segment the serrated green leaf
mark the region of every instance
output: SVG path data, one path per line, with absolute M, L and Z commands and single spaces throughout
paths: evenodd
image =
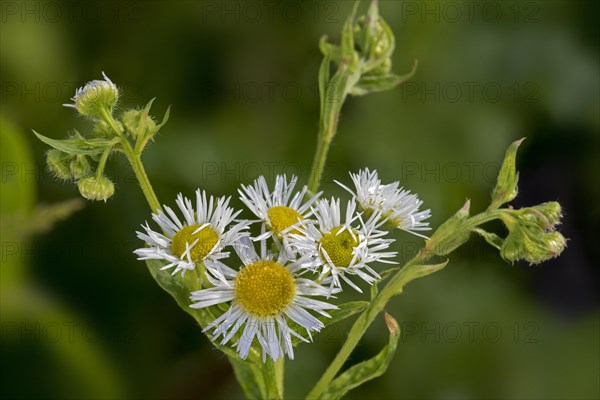
M 99 142 L 106 139 L 87 140 L 79 135 L 68 139 L 58 140 L 49 138 L 40 134 L 33 129 L 33 132 L 41 141 L 54 148 L 69 154 L 78 155 L 94 155 L 102 153 L 107 144 L 112 141 L 106 141 L 104 147 Z M 91 141 L 91 144 L 87 143 Z
M 512 143 L 507 150 L 503 162 L 502 166 L 499 172 L 497 182 L 492 194 L 492 200 L 489 209 L 494 209 L 514 199 L 517 195 L 518 173 L 516 170 L 516 157 L 518 149 L 524 139 L 524 138 Z
M 350 368 L 334 380 L 331 383 L 327 389 L 320 397 L 322 399 L 340 399 L 351 390 L 363 384 L 384 374 L 394 356 L 397 346 L 400 333 L 400 329 L 396 320 L 385 312 L 385 320 L 390 334 L 388 343 L 381 352 L 374 357 L 368 360 L 355 365 Z
M 504 242 L 504 240 L 496 234 L 484 231 L 483 229 L 477 228 L 473 230 L 484 238 L 486 242 L 499 250 L 500 250 Z

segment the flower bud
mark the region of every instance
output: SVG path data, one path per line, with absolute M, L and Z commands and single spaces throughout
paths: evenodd
M 105 201 L 114 195 L 114 184 L 107 178 L 103 176 L 98 177 L 92 176 L 81 178 L 77 183 L 81 196 L 87 199 L 96 201 L 103 200 Z
M 566 247 L 566 240 L 562 234 L 558 232 L 552 232 L 544 235 L 544 243 L 546 247 L 548 258 L 552 258 L 557 256 L 561 254 Z
M 68 180 L 72 179 L 71 171 L 69 165 L 69 161 L 71 156 L 59 150 L 55 149 L 52 149 L 47 152 L 46 157 L 47 165 L 49 170 L 57 179 L 64 180 Z
M 383 63 L 371 70 L 368 75 L 371 76 L 378 76 L 387 75 L 391 72 L 392 66 L 392 62 L 391 58 L 386 58 Z
M 506 260 L 512 262 L 520 260 L 525 260 L 532 264 L 538 264 L 559 255 L 563 251 L 566 246 L 566 239 L 558 232 L 545 233 L 538 231 L 533 232 L 525 228 L 517 226 L 510 233 L 503 244 L 500 250 L 501 256 Z
M 75 95 L 72 99 L 75 104 L 65 104 L 65 106 L 75 108 L 81 115 L 93 118 L 101 117 L 104 111 L 112 112 L 118 100 L 119 92 L 117 86 L 103 73 L 104 80 L 95 80 L 88 83 L 83 87 L 78 89 Z
M 557 202 L 547 202 L 531 208 L 543 214 L 548 221 L 549 224 L 553 227 L 558 224 L 559 224 L 562 218 L 562 210 L 560 204 Z
M 149 134 L 156 128 L 156 124 L 152 117 L 148 115 L 144 116 L 144 111 L 132 109 L 125 112 L 121 118 L 124 125 L 128 133 L 132 138 L 136 138 L 139 132 L 140 127 L 143 123 L 144 127 L 144 135 Z
M 91 172 L 91 168 L 88 162 L 86 157 L 82 155 L 78 155 L 71 161 L 70 166 L 70 171 L 74 179 L 80 179 L 90 174 Z

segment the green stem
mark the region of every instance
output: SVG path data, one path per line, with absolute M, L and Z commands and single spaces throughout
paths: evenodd
M 319 190 L 330 145 L 337 132 L 339 117 L 343 104 L 347 96 L 348 89 L 345 86 L 333 99 L 322 99 L 322 102 L 331 101 L 331 107 L 324 107 L 322 104 L 322 115 L 319 129 L 317 145 L 309 179 L 308 189 L 309 195 L 314 195 Z
M 411 265 L 421 264 L 425 262 L 434 255 L 435 243 L 430 242 L 414 257 L 405 264 L 390 280 L 372 301 L 367 309 L 357 318 L 350 331 L 345 342 L 325 372 L 314 387 L 307 396 L 307 399 L 318 399 L 326 389 L 341 369 L 368 328 L 377 316 L 384 308 L 391 298 L 401 292 L 404 285 L 414 278 L 409 273 Z M 495 210 L 481 213 L 470 218 L 461 227 L 461 232 L 455 232 L 456 235 L 470 231 L 477 226 L 498 218 L 502 214 L 502 210 Z
M 316 194 L 320 186 L 325 164 L 327 159 L 327 156 L 331 142 L 324 139 L 321 134 L 320 134 L 311 171 L 309 178 L 309 182 L 308 191 L 310 196 Z
M 131 165 L 137 179 L 140 185 L 150 207 L 153 212 L 157 212 L 161 210 L 161 206 L 149 180 L 139 154 L 135 153 L 130 144 L 127 140 L 123 140 L 122 144 L 125 153 Z
M 364 60 L 360 59 L 353 68 L 349 68 L 345 63 L 339 67 L 337 72 L 332 79 L 325 83 L 324 88 L 320 91 L 321 95 L 321 110 L 319 130 L 317 145 L 309 179 L 308 190 L 308 195 L 314 195 L 319 190 L 330 145 L 337 132 L 340 115 L 343 105 L 353 86 L 359 81 Z M 328 93 L 328 87 L 333 87 L 335 91 L 331 97 Z
M 141 161 L 141 150 L 136 149 L 134 150 L 128 140 L 123 136 L 121 131 L 118 127 L 111 113 L 107 109 L 102 109 L 102 117 L 111 127 L 115 133 L 122 140 L 120 141 L 124 152 L 129 161 L 150 207 L 153 212 L 157 212 L 162 209 L 154 191 Z M 101 155 L 104 159 L 105 154 Z M 102 164 L 102 159 L 100 161 Z
M 261 363 L 260 373 L 261 373 L 264 380 L 265 390 L 263 397 L 267 400 L 283 400 L 283 373 L 282 366 L 279 362 L 276 362 L 269 358 L 265 363 Z
M 122 133 L 120 129 L 118 127 L 112 115 L 107 109 L 103 108 L 102 107 L 101 113 L 103 118 L 110 126 L 116 134 L 118 137 L 122 137 Z
M 96 171 L 96 177 L 98 178 L 102 175 L 109 155 L 112 149 L 112 147 L 107 147 L 104 151 L 99 161 L 97 170 Z
M 276 384 L 277 388 L 278 398 L 283 399 L 284 397 L 284 377 L 285 365 L 285 361 L 283 357 L 280 357 L 275 363 L 275 376 Z

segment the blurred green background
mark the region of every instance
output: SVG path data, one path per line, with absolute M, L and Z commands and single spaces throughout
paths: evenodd
M 172 103 L 171 119 L 143 158 L 160 200 L 171 206 L 178 191 L 191 195 L 197 186 L 217 195 L 233 195 L 237 207 L 236 188 L 263 173 L 271 181 L 275 173 L 297 174 L 305 183 L 314 151 L 318 116 L 316 77 L 321 57 L 316 43 L 323 33 L 336 42 L 351 1 L 225 1 L 85 1 L 77 2 L 2 1 L 1 29 L 2 203 L 2 398 L 172 398 L 238 398 L 242 396 L 226 359 L 213 349 L 195 324 L 153 280 L 131 251 L 143 245 L 134 236 L 141 223 L 151 218 L 140 189 L 124 160 L 112 156 L 107 174 L 118 184 L 115 197 L 105 204 L 97 203 L 61 203 L 79 197 L 75 186 L 54 181 L 45 170 L 45 146 L 36 140 L 31 129 L 53 138 L 63 138 L 69 130 L 89 131 L 90 123 L 64 107 L 77 87 L 106 73 L 123 91 L 122 108 L 141 106 L 155 96 L 153 114 L 159 118 Z M 510 142 L 527 135 L 519 157 L 520 191 L 515 207 L 558 199 L 566 210 L 562 231 L 571 241 L 561 257 L 536 267 L 503 264 L 496 251 L 474 237 L 440 274 L 413 283 L 387 308 L 404 329 L 396 356 L 386 375 L 350 393 L 349 398 L 429 399 L 464 398 L 511 399 L 590 399 L 600 397 L 599 294 L 597 233 L 600 209 L 598 2 L 590 1 L 448 1 L 381 1 L 381 12 L 397 35 L 394 70 L 404 74 L 418 58 L 420 66 L 414 79 L 393 91 L 350 100 L 344 108 L 339 133 L 331 149 L 324 190 L 343 196 L 332 180 L 350 181 L 346 173 L 364 167 L 377 168 L 385 181 L 397 180 L 420 196 L 432 213 L 431 225 L 436 227 L 471 197 L 474 213 L 486 208 L 502 155 Z M 315 344 L 299 346 L 296 361 L 286 363 L 288 397 L 301 398 L 318 378 L 342 341 L 350 323 L 342 323 L 319 334 Z M 355 362 L 373 355 L 387 342 L 383 321 L 374 324 L 351 359 Z M 395 246 L 404 260 L 409 258 L 422 242 L 399 232 Z

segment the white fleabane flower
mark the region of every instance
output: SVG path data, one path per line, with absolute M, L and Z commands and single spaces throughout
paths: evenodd
M 308 311 L 312 311 L 326 317 L 330 317 L 326 310 L 338 309 L 334 305 L 310 298 L 314 296 L 326 296 L 330 294 L 329 290 L 309 279 L 299 277 L 306 270 L 302 268 L 303 259 L 295 261 L 287 259 L 286 252 L 280 252 L 276 259 L 266 253 L 265 241 L 261 241 L 261 256 L 257 255 L 249 238 L 243 238 L 244 244 L 238 243 L 235 247 L 243 264 L 238 272 L 217 261 L 227 280 L 216 280 L 209 277 L 213 287 L 192 292 L 190 298 L 193 303 L 190 307 L 199 309 L 219 304 L 230 304 L 230 308 L 206 327 L 204 330 L 213 330 L 213 340 L 222 337 L 221 344 L 226 344 L 236 337 L 237 341 L 233 344 L 243 360 L 247 357 L 255 338 L 262 349 L 263 362 L 267 354 L 274 360 L 287 355 L 291 360 L 294 356 L 292 341 L 292 336 L 306 342 L 312 340 L 311 332 L 318 331 L 324 327 L 323 323 Z M 288 321 L 307 331 L 308 340 L 291 328 Z
M 394 240 L 382 238 L 389 232 L 378 229 L 386 222 L 381 217 L 380 213 L 374 213 L 365 221 L 360 214 L 356 213 L 356 203 L 354 199 L 349 201 L 346 210 L 345 219 L 341 219 L 340 201 L 333 198 L 329 201 L 324 199 L 317 202 L 313 210 L 316 222 L 307 221 L 300 224 L 298 232 L 291 235 L 290 246 L 302 254 L 312 254 L 312 265 L 316 267 L 320 273 L 319 281 L 330 284 L 330 289 L 341 288 L 341 279 L 358 291 L 363 292 L 349 277 L 354 275 L 371 284 L 382 278 L 368 265 L 374 262 L 396 263 L 387 259 L 396 256 L 397 252 L 384 252 Z
M 356 199 L 361 209 L 368 215 L 378 212 L 387 220 L 386 226 L 397 228 L 427 239 L 427 237 L 414 231 L 419 231 L 430 230 L 429 223 L 424 221 L 431 216 L 431 210 L 418 211 L 423 203 L 416 194 L 412 194 L 408 191 L 399 186 L 399 182 L 382 185 L 376 170 L 371 171 L 367 168 L 355 174 L 349 173 L 355 186 L 356 190 L 355 192 L 339 182 L 336 182 L 353 195 Z
M 119 92 L 117 86 L 102 72 L 104 80 L 93 80 L 82 87 L 77 89 L 74 97 L 72 98 L 73 104 L 63 104 L 63 106 L 74 108 L 82 115 L 90 117 L 101 117 L 103 112 L 111 112 L 116 104 L 119 97 Z
M 312 214 L 310 207 L 320 195 L 319 193 L 304 202 L 307 191 L 306 185 L 292 196 L 297 179 L 294 175 L 289 182 L 285 175 L 278 175 L 272 193 L 268 187 L 265 179 L 262 175 L 254 181 L 253 185 L 242 186 L 239 192 L 241 201 L 263 222 L 262 234 L 254 240 L 260 240 L 271 237 L 279 241 L 284 241 L 294 229 L 294 225 L 307 218 Z
M 210 262 L 230 256 L 221 250 L 249 234 L 243 231 L 249 227 L 249 221 L 242 221 L 229 226 L 241 211 L 234 212 L 233 208 L 228 206 L 230 199 L 223 197 L 216 199 L 211 196 L 207 198 L 206 192 L 198 189 L 196 193 L 196 209 L 191 201 L 179 193 L 176 203 L 184 217 L 182 221 L 171 208 L 164 206 L 166 213 L 162 211 L 152 215 L 152 219 L 159 225 L 163 233 L 156 232 L 150 228 L 148 224 L 142 226 L 146 232 L 137 232 L 138 238 L 145 241 L 149 247 L 140 248 L 134 251 L 140 260 L 153 259 L 164 260 L 167 264 L 162 269 L 174 268 L 173 275 L 180 271 L 192 270 L 200 263 L 204 263 L 208 271 L 220 279 L 224 279 L 223 274 Z

